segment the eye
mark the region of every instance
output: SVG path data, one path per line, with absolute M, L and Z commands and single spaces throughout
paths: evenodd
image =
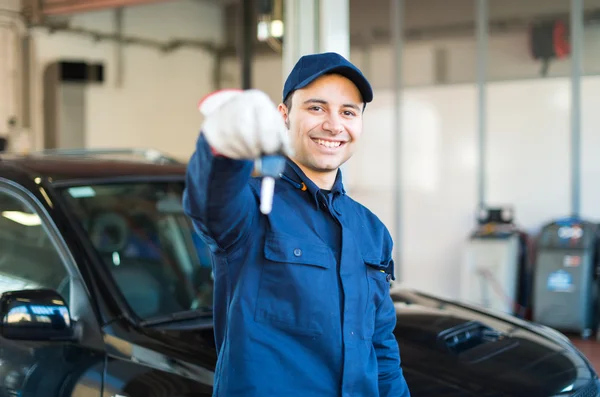
M 309 107 L 309 110 L 313 111 L 317 111 L 321 110 L 321 107 L 317 106 L 313 106 Z
M 349 117 L 356 116 L 356 114 L 352 111 L 345 111 L 343 112 L 345 116 L 351 116 Z

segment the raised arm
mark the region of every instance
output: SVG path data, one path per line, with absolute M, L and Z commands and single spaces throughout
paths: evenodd
M 189 162 L 186 177 L 186 187 L 183 198 L 183 204 L 186 214 L 193 220 L 196 230 L 206 238 L 210 239 L 222 249 L 229 249 L 249 232 L 258 215 L 258 208 L 248 182 L 252 171 L 253 164 L 252 160 L 236 160 L 214 154 L 204 135 L 201 133 L 197 142 L 196 149 Z
M 253 169 L 253 160 L 264 154 L 269 154 L 281 150 L 285 153 L 289 152 L 289 145 L 283 119 L 267 95 L 258 90 L 236 91 L 229 90 L 211 94 L 204 110 L 205 120 L 193 154 L 188 164 L 183 204 L 186 214 L 193 220 L 195 228 L 207 239 L 211 241 L 222 249 L 229 249 L 249 233 L 259 216 L 257 199 L 248 183 Z

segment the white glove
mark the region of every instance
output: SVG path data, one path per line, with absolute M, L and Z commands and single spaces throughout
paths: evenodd
M 280 152 L 289 156 L 292 152 L 286 127 L 282 116 L 276 106 L 264 92 L 254 89 L 249 90 L 228 90 L 218 91 L 208 96 L 199 103 L 199 110 L 206 117 L 202 129 L 210 146 L 221 155 L 235 159 L 256 159 L 262 155 Z

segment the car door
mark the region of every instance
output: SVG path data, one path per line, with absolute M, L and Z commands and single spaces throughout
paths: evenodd
M 59 396 L 84 397 L 101 396 L 102 378 L 105 356 L 98 342 L 99 337 L 80 337 L 94 334 L 90 327 L 97 327 L 89 318 L 89 299 L 71 255 L 65 243 L 41 202 L 30 192 L 21 186 L 0 177 L 0 294 L 12 291 L 47 289 L 56 291 L 62 296 L 79 328 L 80 341 L 38 340 L 26 340 L 7 333 L 4 325 L 0 334 L 0 396 L 47 397 Z M 26 307 L 22 314 L 24 322 L 43 317 L 43 306 L 37 305 L 37 313 Z M 12 320 L 2 318 L 3 322 Z

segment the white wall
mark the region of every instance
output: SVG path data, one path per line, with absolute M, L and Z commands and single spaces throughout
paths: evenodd
M 403 93 L 402 160 L 404 189 L 402 220 L 402 281 L 412 286 L 457 299 L 460 286 L 459 275 L 467 237 L 472 230 L 477 200 L 477 148 L 476 87 L 471 84 L 440 87 L 409 88 Z M 570 82 L 565 78 L 490 83 L 488 89 L 488 123 L 486 175 L 487 187 L 485 193 L 489 205 L 514 205 L 518 223 L 529 232 L 536 233 L 541 225 L 553 219 L 571 214 L 570 199 Z M 351 194 L 376 212 L 394 233 L 393 160 L 398 154 L 393 150 L 394 134 L 392 126 L 392 90 L 376 90 L 376 99 L 367 111 L 362 147 L 348 164 L 348 170 L 355 184 Z M 582 100 L 581 185 L 581 215 L 594 221 L 600 221 L 600 170 L 600 135 L 596 132 L 600 121 L 595 99 L 600 95 L 600 77 L 585 77 L 583 84 Z
M 124 46 L 122 86 L 116 84 L 117 59 L 115 42 L 105 41 L 96 42 L 90 38 L 65 32 L 50 34 L 41 27 L 33 32 L 34 43 L 36 88 L 34 98 L 34 145 L 40 149 L 43 144 L 42 94 L 41 83 L 44 69 L 51 61 L 70 59 L 104 63 L 106 81 L 102 84 L 89 86 L 87 90 L 86 123 L 86 140 L 88 147 L 156 147 L 175 156 L 187 158 L 192 151 L 198 133 L 200 122 L 197 106 L 198 100 L 213 89 L 213 70 L 214 56 L 209 52 L 192 48 L 182 48 L 169 53 L 163 53 L 159 50 L 134 44 Z M 221 10 L 216 3 L 183 0 L 175 2 L 170 2 L 125 8 L 123 17 L 124 35 L 153 39 L 165 42 L 177 38 L 219 42 L 222 38 Z M 72 20 L 73 26 L 110 33 L 115 31 L 114 10 L 76 14 Z

